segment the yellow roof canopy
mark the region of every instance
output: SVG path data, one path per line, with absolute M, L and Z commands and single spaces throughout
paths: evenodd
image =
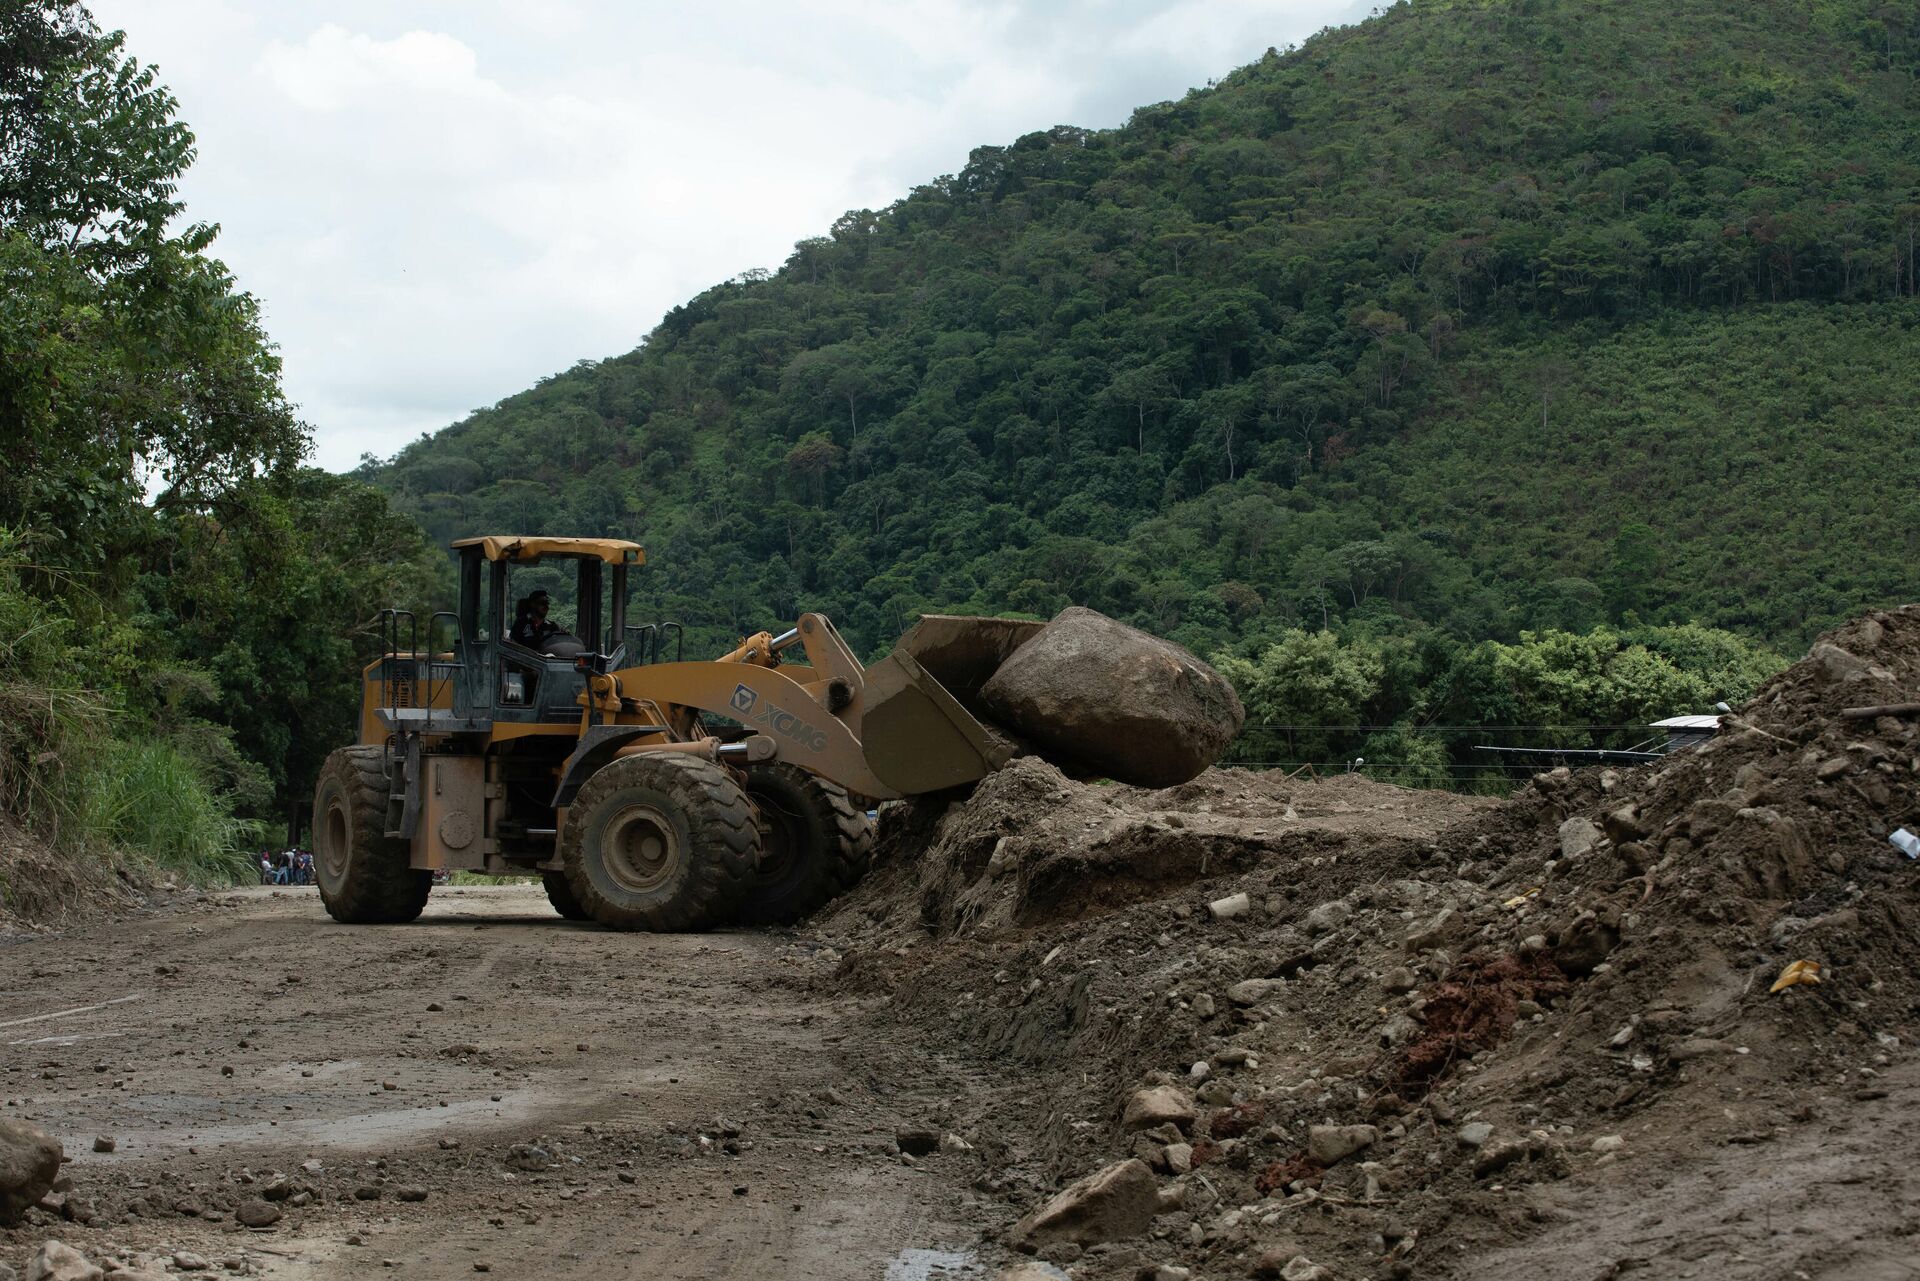
M 530 561 L 548 555 L 594 558 L 613 564 L 645 564 L 644 548 L 640 544 L 620 539 L 494 535 L 455 540 L 450 546 L 457 549 L 479 546 L 486 560 Z

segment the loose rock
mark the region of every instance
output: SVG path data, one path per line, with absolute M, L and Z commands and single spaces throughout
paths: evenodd
M 1209 911 L 1212 917 L 1217 920 L 1231 919 L 1245 915 L 1251 908 L 1251 897 L 1244 891 L 1209 902 Z
M 1376 1142 L 1379 1134 L 1377 1127 L 1370 1125 L 1317 1125 L 1309 1127 L 1308 1156 L 1321 1166 L 1331 1166 Z
M 1285 988 L 1287 981 L 1280 979 L 1248 979 L 1234 984 L 1226 990 L 1227 999 L 1234 1004 L 1248 1007 L 1257 1005 Z
M 30 1123 L 8 1118 L 0 1118 L 0 1227 L 17 1225 L 25 1211 L 39 1202 L 55 1184 L 64 1155 L 60 1142 Z
M 1016 1224 L 1010 1237 L 1021 1249 L 1035 1249 L 1052 1242 L 1069 1242 L 1085 1246 L 1144 1234 L 1161 1207 L 1157 1184 L 1146 1163 L 1131 1158 L 1109 1166 L 1069 1186 Z
M 44 1242 L 28 1263 L 25 1281 L 101 1281 L 104 1272 L 78 1251 L 58 1240 L 50 1239 Z
M 1150 1129 L 1163 1124 L 1171 1124 L 1184 1132 L 1191 1130 L 1197 1115 L 1195 1104 L 1191 1097 L 1175 1086 L 1168 1085 L 1139 1090 L 1129 1100 L 1123 1113 L 1122 1128 L 1128 1132 Z

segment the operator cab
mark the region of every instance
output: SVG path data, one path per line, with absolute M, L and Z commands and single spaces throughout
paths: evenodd
M 645 563 L 644 549 L 625 540 L 491 536 L 456 541 L 460 579 L 459 647 L 481 661 L 462 664 L 469 673 L 468 701 L 474 715 L 494 720 L 549 722 L 576 717 L 586 669 L 610 670 L 645 657 L 628 658 L 628 569 Z M 532 645 L 515 639 L 516 608 L 539 593 L 550 601 L 543 632 Z

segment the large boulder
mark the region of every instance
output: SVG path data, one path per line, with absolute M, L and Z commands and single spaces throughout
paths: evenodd
M 1161 1207 L 1157 1183 L 1148 1165 L 1137 1159 L 1128 1159 L 1109 1166 L 1067 1187 L 1014 1226 L 1011 1238 L 1016 1247 L 1030 1251 L 1061 1241 L 1087 1246 L 1144 1234 Z
M 1245 711 L 1234 689 L 1219 673 L 1183 648 L 1081 607 L 1070 607 L 1014 652 L 985 684 L 980 696 L 991 717 L 1038 745 L 1043 755 L 1066 767 L 1084 769 L 1136 786 L 1165 787 L 1188 781 L 1215 763 L 1244 723 Z
M 57 1178 L 64 1155 L 61 1143 L 28 1122 L 0 1117 L 0 1226 L 16 1226 L 26 1209 L 38 1203 L 52 1187 Z

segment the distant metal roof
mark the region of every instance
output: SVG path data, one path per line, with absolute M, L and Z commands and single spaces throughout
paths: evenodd
M 1662 729 L 1687 729 L 1713 731 L 1719 728 L 1721 717 L 1718 713 L 1708 715 L 1685 715 L 1672 717 L 1651 723 L 1651 728 Z

